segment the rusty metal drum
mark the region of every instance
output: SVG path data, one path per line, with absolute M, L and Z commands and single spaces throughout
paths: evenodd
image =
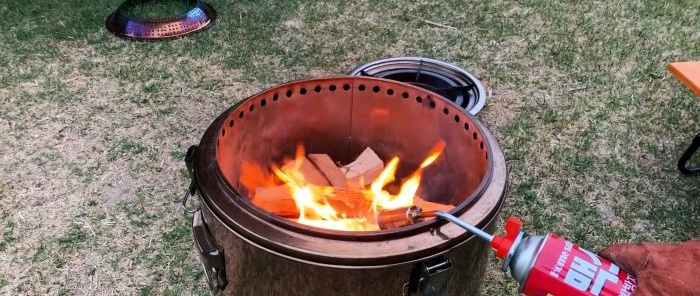
M 269 213 L 253 204 L 246 189 L 239 180 L 242 162 L 247 161 L 268 165 L 287 155 L 293 155 L 296 144 L 302 141 L 310 153 L 329 153 L 335 160 L 348 161 L 369 145 L 383 160 L 396 155 L 410 164 L 397 175 L 406 174 L 417 166 L 424 152 L 438 141 L 445 141 L 444 159 L 425 172 L 420 186 L 430 201 L 454 205 L 453 215 L 491 232 L 506 195 L 507 171 L 503 153 L 494 137 L 485 126 L 463 108 L 433 92 L 405 83 L 378 78 L 349 76 L 303 80 L 276 86 L 244 99 L 221 114 L 209 127 L 198 145 L 190 149 L 186 158 L 193 181 L 188 193 L 199 198 L 201 209 L 194 212 L 193 233 L 212 292 L 224 295 L 406 295 L 478 295 L 488 260 L 488 244 L 459 227 L 440 220 L 430 220 L 391 230 L 350 232 L 322 229 L 299 224 Z

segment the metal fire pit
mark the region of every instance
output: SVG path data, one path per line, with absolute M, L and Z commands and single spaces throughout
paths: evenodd
M 192 8 L 186 13 L 176 17 L 155 19 L 143 19 L 133 18 L 126 15 L 125 11 L 141 3 L 167 0 L 127 0 L 113 13 L 109 15 L 106 21 L 106 26 L 109 32 L 121 38 L 136 40 L 168 40 L 182 37 L 199 32 L 205 29 L 213 23 L 217 16 L 215 10 L 209 5 L 199 0 L 188 0 L 189 3 Z
M 199 196 L 201 209 L 194 212 L 193 231 L 212 291 L 216 294 L 233 295 L 400 295 L 468 295 L 477 295 L 488 259 L 489 245 L 457 226 L 442 221 L 432 220 L 393 230 L 360 232 L 333 231 L 299 224 L 271 214 L 255 206 L 247 197 L 249 191 L 239 182 L 242 161 L 253 161 L 265 167 L 293 155 L 297 143 L 303 143 L 308 153 L 327 153 L 335 160 L 348 163 L 368 145 L 383 159 L 398 155 L 404 164 L 397 171 L 397 178 L 405 177 L 416 168 L 426 152 L 441 139 L 447 144 L 438 161 L 424 171 L 420 195 L 428 200 L 455 205 L 451 212 L 482 229 L 492 230 L 506 191 L 506 168 L 503 154 L 491 133 L 463 108 L 436 94 L 412 85 L 385 79 L 349 76 L 298 81 L 274 87 L 243 100 L 219 116 L 206 131 L 199 145 L 190 148 L 186 159 L 193 181 L 188 194 Z

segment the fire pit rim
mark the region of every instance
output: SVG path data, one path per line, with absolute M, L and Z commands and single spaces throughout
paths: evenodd
M 254 214 L 259 212 L 267 215 L 290 224 L 297 224 L 261 210 L 255 206 L 246 198 L 238 194 L 228 182 L 220 170 L 216 154 L 218 135 L 223 124 L 233 111 L 256 96 L 278 89 L 282 89 L 299 81 L 294 81 L 269 88 L 240 101 L 221 114 L 209 127 L 202 138 L 195 171 L 195 178 L 202 203 L 206 205 L 220 222 L 243 239 L 276 254 L 300 254 L 302 258 L 310 255 L 308 249 L 304 248 L 296 250 L 288 242 L 281 251 L 265 233 L 252 232 L 239 220 L 231 217 L 235 214 L 253 214 L 248 217 L 259 222 L 271 222 L 263 216 Z M 455 110 L 459 110 L 472 121 L 482 135 L 488 154 L 495 158 L 502 157 L 502 152 L 496 147 L 501 155 L 493 153 L 494 149 L 490 146 L 491 142 L 498 146 L 489 131 L 473 116 L 452 102 L 427 90 L 408 84 L 386 79 L 359 77 L 347 77 L 343 76 L 301 80 L 300 81 L 320 81 L 336 79 L 367 80 L 379 80 L 415 90 L 427 94 L 453 106 Z M 313 237 L 339 241 L 338 232 L 349 235 L 348 243 L 360 242 L 367 238 L 366 232 L 353 232 L 335 231 L 309 227 L 313 232 L 296 232 L 301 236 L 313 235 Z M 424 235 L 428 229 L 436 229 L 451 228 L 445 222 L 433 220 L 397 230 L 402 238 Z M 459 236 L 447 239 L 450 243 L 442 243 L 443 248 L 441 254 L 467 241 L 471 234 L 461 231 Z M 357 258 L 347 259 L 347 263 L 341 258 L 334 258 L 331 263 L 320 263 L 319 258 L 325 258 L 320 254 L 312 254 L 314 260 L 308 261 L 317 264 L 327 264 L 331 266 L 337 266 L 339 261 L 351 265 L 362 262 Z M 473 195 L 490 188 L 489 179 L 494 172 L 493 161 L 489 161 L 488 172 Z M 498 200 L 498 204 L 487 214 L 488 219 L 484 219 L 477 223 L 482 226 L 488 224 L 494 217 L 501 205 L 505 195 L 505 189 L 503 189 Z M 219 202 L 214 202 L 209 194 L 213 192 L 224 195 L 235 204 L 235 212 L 230 211 L 232 204 L 226 205 Z M 367 242 L 380 241 L 384 239 L 396 239 L 384 231 L 372 231 L 385 236 L 379 236 Z M 284 231 L 290 233 L 289 229 L 285 229 L 276 223 L 269 223 L 267 231 Z M 452 212 L 463 213 L 472 205 L 465 202 L 454 208 Z M 434 247 L 428 254 L 423 254 L 421 258 L 410 261 L 416 261 L 437 255 Z M 379 260 L 372 258 L 371 262 L 377 262 L 396 261 L 396 258 L 386 258 Z M 319 236 L 320 230 L 332 233 L 331 237 Z M 283 255 L 301 262 L 300 256 Z M 202 152 L 209 156 L 207 160 L 201 161 Z M 206 168 L 216 167 L 214 174 Z M 365 266 L 371 265 L 368 261 L 360 265 Z M 202 187 L 210 189 L 203 193 Z M 402 261 L 395 264 L 403 264 L 408 261 Z M 244 234 L 248 233 L 249 237 Z
M 223 177 L 223 181 L 227 184 L 239 201 L 246 205 L 246 209 L 267 221 L 278 225 L 282 227 L 295 229 L 296 231 L 310 235 L 333 239 L 339 239 L 351 241 L 364 240 L 382 240 L 386 238 L 402 237 L 429 230 L 447 222 L 434 219 L 391 230 L 365 231 L 341 231 L 321 228 L 300 224 L 278 216 L 256 206 L 247 198 L 240 195 L 227 178 Z M 211 124 L 218 127 L 216 132 L 220 134 L 228 118 L 233 116 L 238 107 L 257 97 L 264 97 L 269 93 L 278 93 L 282 94 L 292 86 L 302 82 L 317 82 L 340 79 L 349 79 L 353 82 L 350 90 L 354 91 L 354 82 L 359 81 L 382 81 L 415 90 L 426 94 L 425 99 L 434 98 L 453 107 L 472 122 L 476 122 L 476 118 L 462 107 L 434 92 L 408 83 L 388 79 L 372 77 L 342 76 L 334 76 L 320 78 L 296 80 L 273 86 L 243 99 L 221 115 L 223 117 L 222 124 Z M 485 189 L 490 181 L 493 173 L 493 162 L 488 162 L 486 173 L 477 187 L 464 201 L 452 208 L 449 212 L 455 214 L 460 214 L 467 211 Z M 485 150 L 488 156 L 492 154 L 491 148 L 488 141 L 484 141 Z M 225 175 L 220 166 L 217 159 L 216 166 L 219 176 Z M 484 127 L 474 124 L 480 135 L 484 135 Z

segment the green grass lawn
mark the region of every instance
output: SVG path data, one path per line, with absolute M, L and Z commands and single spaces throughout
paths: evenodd
M 0 3 L 0 220 L 0 293 L 11 295 L 207 295 L 191 238 L 189 216 L 183 214 L 178 205 L 188 181 L 183 159 L 187 146 L 196 143 L 214 118 L 237 101 L 270 86 L 294 79 L 343 74 L 358 64 L 383 56 L 420 55 L 451 61 L 466 68 L 482 80 L 491 94 L 485 110 L 477 116 L 493 130 L 506 154 L 510 172 L 510 194 L 501 216 L 521 216 L 527 231 L 540 233 L 553 231 L 594 250 L 616 242 L 637 241 L 681 241 L 700 237 L 700 178 L 683 178 L 674 166 L 678 158 L 700 127 L 700 101 L 665 70 L 669 62 L 700 59 L 700 11 L 695 1 L 547 1 L 539 0 L 505 1 L 209 1 L 217 10 L 220 20 L 206 32 L 170 42 L 129 42 L 111 36 L 104 28 L 104 19 L 120 4 L 120 0 L 94 1 L 5 0 Z M 516 295 L 515 283 L 497 271 L 495 262 L 482 289 L 485 295 Z M 441 23 L 450 27 L 433 26 L 424 21 Z

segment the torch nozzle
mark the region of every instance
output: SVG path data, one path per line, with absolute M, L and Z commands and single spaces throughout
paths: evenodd
M 382 230 L 393 229 L 410 225 L 424 221 L 425 218 L 430 218 L 436 216 L 435 212 L 423 212 L 421 208 L 416 206 L 380 211 L 377 215 L 377 223 Z
M 448 213 L 440 211 L 429 211 L 424 212 L 419 206 L 412 206 L 407 208 L 401 208 L 381 211 L 377 216 L 377 222 L 381 230 L 393 229 L 418 223 L 423 221 L 427 218 L 435 217 L 439 217 L 449 221 L 457 225 L 490 242 L 494 237 L 490 234 L 485 232 L 471 224 L 468 223 Z
M 447 220 L 459 226 L 464 229 L 469 231 L 485 240 L 489 241 L 489 242 L 493 239 L 492 235 L 471 224 L 464 221 L 450 214 L 440 211 L 435 211 L 435 215 L 439 217 Z

